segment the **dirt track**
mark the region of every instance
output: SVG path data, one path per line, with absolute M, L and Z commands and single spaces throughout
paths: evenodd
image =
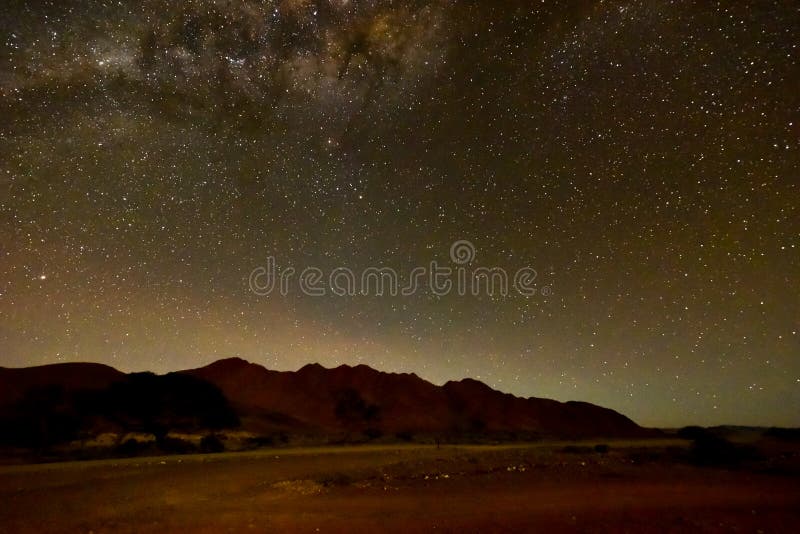
M 800 484 L 797 478 L 696 467 L 655 460 L 633 461 L 630 447 L 613 446 L 610 454 L 560 452 L 560 448 L 532 447 L 377 447 L 283 450 L 241 454 L 120 460 L 0 468 L 0 532 L 164 532 L 315 531 L 332 532 L 373 531 L 553 531 L 739 531 L 791 532 L 800 520 Z

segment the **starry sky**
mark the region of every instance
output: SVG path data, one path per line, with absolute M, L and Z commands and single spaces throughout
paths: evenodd
M 125 370 L 176 371 L 235 355 L 277 370 L 294 370 L 311 361 L 328 366 L 363 363 L 388 372 L 414 372 L 436 384 L 469 376 L 516 395 L 585 400 L 619 410 L 643 425 L 727 424 L 800 425 L 800 47 L 800 4 L 787 0 L 724 2 L 539 0 L 119 0 L 5 0 L 0 8 L 0 366 L 24 366 L 66 361 L 96 361 Z M 283 267 L 358 270 L 381 265 L 405 273 L 434 261 L 451 266 L 450 245 L 466 239 L 476 247 L 472 266 L 537 269 L 537 295 L 356 295 L 254 294 L 248 286 L 249 274 L 272 257 Z

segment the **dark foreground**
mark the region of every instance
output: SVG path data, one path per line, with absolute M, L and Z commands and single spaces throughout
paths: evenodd
M 800 520 L 800 480 L 795 476 L 768 469 L 701 467 L 672 459 L 665 443 L 612 443 L 608 453 L 587 448 L 564 448 L 564 444 L 497 446 L 388 446 L 279 450 L 246 453 L 0 467 L 0 532 L 306 532 L 443 531 L 504 532 L 508 531 L 653 532 L 792 532 Z

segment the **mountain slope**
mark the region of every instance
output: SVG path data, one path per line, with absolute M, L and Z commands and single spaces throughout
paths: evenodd
M 29 390 L 54 385 L 60 386 L 67 391 L 103 389 L 124 378 L 125 374 L 109 366 L 96 363 L 61 363 L 33 367 L 21 368 L 8 368 L 0 367 L 0 407 L 9 405 L 20 400 Z
M 324 439 L 351 439 L 361 437 L 422 435 L 453 439 L 476 437 L 530 438 L 631 437 L 647 436 L 651 433 L 617 412 L 591 404 L 518 397 L 494 390 L 477 380 L 466 379 L 437 386 L 413 374 L 384 373 L 363 365 L 325 368 L 318 364 L 307 365 L 295 372 L 278 372 L 237 358 L 221 360 L 204 367 L 158 376 L 145 373 L 125 374 L 105 365 L 73 363 L 18 369 L 0 368 L 0 413 L 15 424 L 35 418 L 49 422 L 55 410 L 57 417 L 68 416 L 72 434 L 99 432 L 100 428 L 143 431 L 148 428 L 198 430 L 199 421 L 240 421 L 243 429 L 265 437 L 276 433 Z
M 587 403 L 575 402 L 563 403 L 546 399 L 522 398 L 496 391 L 479 381 L 468 379 L 436 386 L 412 374 L 398 374 L 381 372 L 364 365 L 352 367 L 344 365 L 329 370 L 315 363 L 294 372 L 275 372 L 239 359 L 220 360 L 206 367 L 183 372 L 208 381 L 219 387 L 242 417 L 253 422 L 264 416 L 284 416 L 297 428 L 316 429 L 329 432 L 374 430 L 383 433 L 476 434 L 520 433 L 559 437 L 609 436 L 628 437 L 647 435 L 647 431 L 617 412 Z

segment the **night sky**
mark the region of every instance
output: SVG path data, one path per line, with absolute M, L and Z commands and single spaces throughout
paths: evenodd
M 171 371 L 236 356 L 279 370 L 294 370 L 311 361 L 329 366 L 363 363 L 384 371 L 415 373 L 437 384 L 469 376 L 516 395 L 585 400 L 619 410 L 643 425 L 721 424 L 800 425 L 800 4 L 794 1 L 691 2 L 376 0 L 82 1 L 4 0 L 0 9 L 0 366 L 25 366 L 68 361 L 97 361 L 125 370 Z M 432 261 L 451 267 L 450 245 L 461 239 L 473 243 L 476 256 L 466 267 L 534 268 L 536 295 L 438 295 L 423 289 L 412 295 L 308 296 L 298 289 L 262 296 L 249 289 L 250 274 L 273 256 L 282 269 L 391 267 L 403 275 Z

